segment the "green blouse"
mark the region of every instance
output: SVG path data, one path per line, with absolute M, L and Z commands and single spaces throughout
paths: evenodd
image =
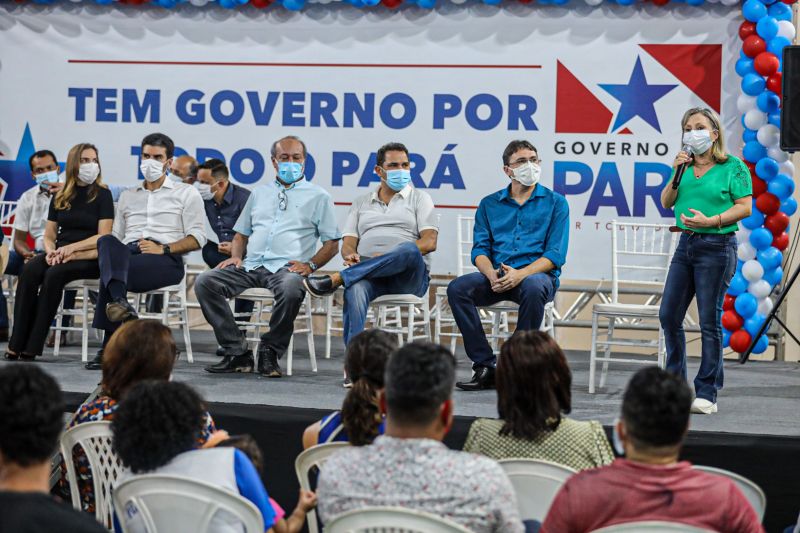
M 563 417 L 556 430 L 542 434 L 535 440 L 519 439 L 510 435 L 506 436 L 499 435 L 503 424 L 503 420 L 477 419 L 471 426 L 464 447 L 464 451 L 480 454 L 496 460 L 512 458 L 524 458 L 550 461 L 579 470 L 589 469 L 609 464 L 615 459 L 602 425 L 596 421 L 578 421 Z
M 679 220 L 682 213 L 688 217 L 695 216 L 688 209 L 695 209 L 707 217 L 713 217 L 726 211 L 734 205 L 734 201 L 740 198 L 752 195 L 752 184 L 749 170 L 742 160 L 729 154 L 725 163 L 717 163 L 700 178 L 695 177 L 695 169 L 692 164 L 687 168 L 678 188 L 676 201 L 674 208 L 677 226 L 683 229 L 689 229 Z M 704 233 L 725 234 L 737 231 L 738 227 L 737 222 L 719 228 L 715 226 L 708 228 L 690 229 L 695 232 Z

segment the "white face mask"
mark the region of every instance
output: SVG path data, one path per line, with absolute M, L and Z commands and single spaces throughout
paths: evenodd
M 214 193 L 212 190 L 212 186 L 198 181 L 194 183 L 194 187 L 197 189 L 200 194 L 201 198 L 205 201 L 213 199 Z
M 512 169 L 514 179 L 524 186 L 529 187 L 538 183 L 541 175 L 541 167 L 537 164 L 530 162 L 522 163 L 519 167 Z
M 164 163 L 158 161 L 154 159 L 141 160 L 140 170 L 144 178 L 147 182 L 156 182 L 164 173 Z
M 690 131 L 684 132 L 683 137 L 683 144 L 689 147 L 693 153 L 693 154 L 698 155 L 705 153 L 710 149 L 713 143 L 709 130 L 694 130 Z
M 100 172 L 100 166 L 96 163 L 83 163 L 85 164 L 80 164 L 79 168 L 78 179 L 82 182 L 88 185 L 93 184 L 96 180 Z

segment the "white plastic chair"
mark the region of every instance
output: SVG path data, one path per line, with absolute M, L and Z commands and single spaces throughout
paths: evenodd
M 91 318 L 94 313 L 94 307 L 91 303 L 89 296 L 89 291 L 99 291 L 99 280 L 79 280 L 66 284 L 64 292 L 72 290 L 77 292 L 76 301 L 77 306 L 72 309 L 63 309 L 63 293 L 55 318 L 56 324 L 50 328 L 55 334 L 55 338 L 53 356 L 58 357 L 60 352 L 62 336 L 62 332 L 76 331 L 81 333 L 81 353 L 83 362 L 88 361 L 88 346 L 89 330 L 91 326 Z M 63 326 L 63 319 L 66 315 L 73 317 L 73 324 L 69 326 Z M 80 326 L 76 325 L 74 319 L 80 317 Z
M 9 244 L 9 250 L 13 250 L 14 217 L 18 202 L 14 201 L 0 201 L 0 230 L 6 234 L 6 240 Z M 0 282 L 0 287 L 7 299 L 8 308 L 9 329 L 13 328 L 13 314 L 16 286 L 17 276 L 0 272 L 0 280 L 7 282 L 8 289 L 3 289 Z
M 695 469 L 728 478 L 733 481 L 742 492 L 750 503 L 761 522 L 764 516 L 767 503 L 766 495 L 759 485 L 747 478 L 736 473 L 727 470 L 714 467 L 699 465 L 694 465 Z
M 429 302 L 429 291 L 426 291 L 422 298 L 411 294 L 391 294 L 378 297 L 369 304 L 375 309 L 376 327 L 390 333 L 396 334 L 400 344 L 420 339 L 431 340 L 431 318 Z M 405 314 L 405 326 L 403 320 Z
M 123 469 L 121 464 L 112 447 L 111 423 L 107 421 L 99 421 L 79 424 L 65 431 L 62 435 L 60 441 L 60 451 L 66 466 L 67 474 L 73 507 L 78 510 L 82 510 L 81 496 L 79 492 L 78 475 L 73 459 L 73 450 L 77 445 L 83 450 L 88 460 L 91 471 L 95 501 L 95 516 L 98 522 L 108 527 L 112 525 L 113 511 L 111 497 L 112 490 Z
M 298 481 L 302 489 L 311 491 L 312 487 L 309 475 L 312 469 L 316 467 L 319 470 L 327 459 L 334 453 L 344 448 L 350 447 L 348 442 L 333 442 L 314 446 L 303 451 L 296 457 L 295 464 L 295 469 Z M 318 533 L 316 511 L 313 509 L 307 513 L 307 522 L 309 533 Z
M 238 295 L 235 299 L 251 300 L 255 303 L 254 310 L 251 315 L 238 315 L 236 323 L 247 334 L 246 341 L 252 343 L 254 357 L 257 357 L 257 346 L 261 339 L 262 329 L 269 329 L 269 319 L 262 315 L 271 313 L 274 297 L 271 291 L 265 288 L 250 288 Z M 306 294 L 296 320 L 300 323 L 300 327 L 295 326 L 287 351 L 287 375 L 291 377 L 293 366 L 293 343 L 294 335 L 306 334 L 312 371 L 317 373 L 317 367 L 313 328 L 313 321 L 310 295 Z M 246 316 L 250 320 L 243 320 Z
M 713 530 L 704 529 L 676 522 L 656 521 L 641 521 L 639 522 L 632 522 L 604 527 L 593 531 L 592 533 L 621 533 L 625 532 L 646 533 L 713 533 Z
M 120 518 L 134 512 L 138 513 L 145 528 L 151 532 L 188 533 L 198 533 L 218 531 L 212 521 L 219 512 L 229 513 L 240 520 L 246 533 L 264 533 L 264 521 L 259 509 L 250 501 L 239 495 L 214 485 L 186 477 L 180 476 L 156 474 L 147 474 L 134 476 L 118 484 L 115 488 L 113 496 L 114 505 Z M 120 519 L 123 532 L 127 533 L 125 520 Z
M 519 458 L 499 460 L 499 463 L 509 478 L 516 494 L 519 512 L 522 520 L 536 520 L 542 523 L 556 495 L 568 478 L 577 472 L 566 466 L 549 461 Z
M 343 301 L 343 287 L 339 287 L 336 292 L 325 297 L 325 311 L 326 315 L 325 338 L 325 358 L 329 360 L 331 356 L 333 332 L 338 332 L 344 335 L 343 316 L 343 303 L 336 299 L 338 294 Z M 371 305 L 367 312 L 366 323 L 375 321 L 374 309 Z
M 604 388 L 609 362 L 616 362 L 651 365 L 654 361 L 661 368 L 665 367 L 666 351 L 664 345 L 663 333 L 659 323 L 657 339 L 621 338 L 615 335 L 616 323 L 639 323 L 643 321 L 658 321 L 659 309 L 656 296 L 652 296 L 644 303 L 620 303 L 619 298 L 619 284 L 626 283 L 663 288 L 671 259 L 676 246 L 678 233 L 669 232 L 669 225 L 657 224 L 621 224 L 613 219 L 611 226 L 612 295 L 611 300 L 593 305 L 589 379 L 589 393 L 595 393 L 595 377 L 597 361 L 603 362 L 599 386 Z M 611 358 L 611 346 L 619 346 L 655 348 L 657 353 L 656 361 L 640 358 Z M 605 340 L 598 340 L 599 321 L 603 317 L 609 321 Z M 597 356 L 598 348 L 603 349 L 603 356 Z
M 140 293 L 133 293 L 133 306 L 137 311 L 139 318 L 160 320 L 165 326 L 170 327 L 181 326 L 188 363 L 193 363 L 193 355 L 191 342 L 186 290 L 186 273 L 183 277 L 178 284 L 161 288 L 151 291 Z M 146 295 L 162 295 L 163 300 L 161 313 L 146 312 Z
M 471 531 L 458 524 L 435 515 L 419 511 L 397 507 L 367 507 L 340 514 L 329 521 L 325 528 L 326 533 L 352 533 L 369 531 L 371 533 L 386 532 L 398 533 L 402 532 L 429 533 L 463 533 Z

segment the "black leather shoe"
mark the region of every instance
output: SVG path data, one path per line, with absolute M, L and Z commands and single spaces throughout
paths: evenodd
M 97 352 L 95 357 L 90 361 L 85 364 L 85 368 L 88 370 L 102 370 L 103 353 L 102 349 Z
M 491 367 L 481 367 L 476 370 L 471 381 L 467 382 L 457 382 L 455 386 L 464 391 L 474 391 L 485 390 L 494 388 L 494 379 L 495 369 Z
M 317 297 L 321 297 L 333 294 L 336 290 L 331 277 L 327 275 L 322 275 L 320 276 L 310 276 L 303 279 L 304 286 L 310 294 Z
M 226 354 L 225 349 L 221 347 L 220 347 L 216 350 L 215 355 L 219 357 L 224 357 Z
M 205 371 L 212 373 L 238 373 L 236 372 L 247 373 L 252 372 L 254 367 L 254 363 L 252 351 L 249 350 L 244 353 L 236 356 L 226 355 L 221 362 L 205 367 Z
M 106 314 L 109 321 L 116 322 L 126 322 L 131 320 L 138 319 L 138 315 L 136 311 L 125 298 L 118 298 L 106 304 Z
M 282 378 L 282 373 L 279 365 L 277 353 L 274 350 L 263 343 L 260 343 L 258 349 L 258 373 L 270 378 Z

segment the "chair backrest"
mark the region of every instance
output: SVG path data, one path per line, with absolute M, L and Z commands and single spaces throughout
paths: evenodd
M 243 524 L 245 533 L 263 533 L 264 527 L 263 518 L 259 510 L 253 503 L 241 496 L 217 486 L 187 477 L 170 475 L 152 474 L 134 476 L 125 480 L 115 487 L 113 499 L 124 532 L 127 533 L 125 517 L 138 516 L 146 530 L 152 532 L 187 533 L 199 533 L 219 531 L 219 524 L 212 524 L 214 518 L 221 519 L 220 513 L 232 515 L 225 523 L 239 521 Z
M 10 236 L 13 232 L 14 223 L 13 222 L 14 214 L 18 204 L 16 201 L 0 201 L 0 228 L 5 234 Z
M 612 255 L 612 303 L 618 303 L 618 292 L 620 283 L 631 283 L 662 287 L 665 281 L 671 259 L 677 243 L 679 233 L 669 232 L 669 225 L 661 224 L 622 224 L 613 219 L 611 223 Z
M 625 532 L 648 533 L 709 533 L 714 531 L 675 522 L 657 521 L 642 521 L 640 522 L 630 522 L 622 524 L 609 526 L 595 530 L 591 533 L 610 533 Z
M 694 465 L 695 469 L 725 477 L 734 481 L 750 503 L 757 515 L 759 520 L 763 520 L 767 502 L 765 493 L 756 483 L 745 477 L 730 471 L 714 467 L 699 465 Z
M 300 487 L 306 490 L 311 490 L 311 482 L 309 476 L 312 469 L 316 467 L 319 471 L 325 461 L 335 452 L 350 446 L 348 442 L 333 442 L 314 446 L 305 450 L 298 455 L 295 461 L 295 468 Z M 308 528 L 310 533 L 317 533 L 317 516 L 315 510 L 311 510 L 307 515 L 307 520 Z
M 111 493 L 117 479 L 124 468 L 112 448 L 112 434 L 109 421 L 97 421 L 84 423 L 74 426 L 63 433 L 60 440 L 60 448 L 67 470 L 67 476 L 70 486 L 72 504 L 76 509 L 81 510 L 81 498 L 78 485 L 78 474 L 73 459 L 73 451 L 76 446 L 80 447 L 87 457 L 91 471 L 95 501 L 95 515 L 97 520 L 110 527 L 113 510 L 111 499 Z
M 524 459 L 501 459 L 499 463 L 509 478 L 516 493 L 517 504 L 522 520 L 534 520 L 543 521 L 557 493 L 569 477 L 573 475 L 576 471 L 566 466 L 544 460 Z
M 428 513 L 397 507 L 368 507 L 347 512 L 336 516 L 327 523 L 325 529 L 325 533 L 353 533 L 365 531 L 372 533 L 386 532 L 399 533 L 403 532 L 426 533 L 465 533 L 469 530 L 453 522 Z
M 473 241 L 473 233 L 474 217 L 458 215 L 457 220 L 458 261 L 457 268 L 457 272 L 458 276 L 477 271 L 477 268 L 471 263 L 471 256 Z

